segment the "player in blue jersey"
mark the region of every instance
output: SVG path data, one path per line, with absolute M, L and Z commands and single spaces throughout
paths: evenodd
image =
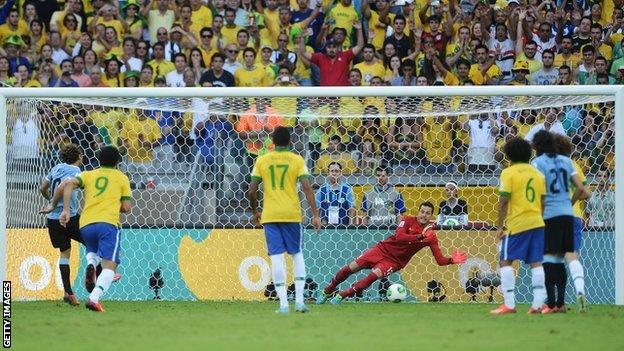
M 546 186 L 547 190 L 544 207 L 545 235 L 544 256 L 543 265 L 545 273 L 545 280 L 547 295 L 547 306 L 542 307 L 542 313 L 564 312 L 565 290 L 567 278 L 567 272 L 564 265 L 564 254 L 575 252 L 574 241 L 574 218 L 573 205 L 576 201 L 585 199 L 589 197 L 589 193 L 583 184 L 570 158 L 556 153 L 555 146 L 552 134 L 544 130 L 539 132 L 534 136 L 533 143 L 537 156 L 532 162 L 533 166 L 539 169 L 546 179 Z M 576 295 L 580 311 L 586 312 L 586 299 L 583 293 Z M 569 194 L 571 183 L 577 188 L 570 199 Z M 555 296 L 555 287 L 558 292 Z
M 66 226 L 62 226 L 58 220 L 63 209 L 62 203 L 52 208 L 52 212 L 47 215 L 47 227 L 51 242 L 53 247 L 59 249 L 60 255 L 58 263 L 64 290 L 64 295 L 63 300 L 73 306 L 79 305 L 79 301 L 72 291 L 70 279 L 70 267 L 69 262 L 71 251 L 71 239 L 83 243 L 79 228 L 79 221 L 77 192 L 73 192 L 71 197 L 70 206 L 70 219 Z M 60 154 L 62 162 L 52 168 L 42 181 L 39 189 L 44 198 L 51 200 L 57 187 L 64 181 L 74 177 L 81 172 L 80 166 L 82 165 L 82 152 L 78 145 L 73 144 L 69 144 L 62 147 Z

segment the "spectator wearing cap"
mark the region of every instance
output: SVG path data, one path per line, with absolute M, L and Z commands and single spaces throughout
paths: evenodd
M 145 1 L 141 8 L 141 13 L 148 21 L 148 27 L 150 34 L 150 42 L 153 44 L 160 40 L 157 36 L 157 31 L 161 28 L 165 28 L 167 31 L 171 29 L 175 20 L 175 13 L 173 9 L 169 9 L 168 5 L 171 4 L 175 10 L 176 3 L 175 1 L 161 0 L 155 0 L 156 2 L 157 8 L 152 10 L 152 6 L 151 1 Z
M 9 62 L 10 72 L 12 74 L 16 73 L 17 67 L 21 64 L 29 65 L 27 67 L 31 67 L 30 63 L 26 57 L 21 56 L 21 51 L 24 46 L 24 43 L 20 36 L 12 35 L 3 39 L 3 49 Z
M 153 59 L 146 64 L 151 66 L 153 70 L 155 75 L 160 76 L 158 75 L 163 75 L 163 76 L 172 71 L 176 69 L 174 63 L 165 59 L 165 49 L 163 43 L 158 42 L 153 45 L 152 51 L 153 55 Z
M 416 84 L 415 65 L 414 61 L 410 59 L 406 59 L 401 63 L 400 76 L 395 78 L 391 82 L 391 86 L 415 86 Z
M 484 45 L 480 45 L 476 47 L 476 63 L 471 66 L 469 73 L 469 79 L 476 85 L 494 85 L 498 83 L 502 74 L 499 67 L 496 65 L 494 57 L 488 55 L 488 48 Z
M 211 69 L 210 69 L 203 73 L 199 80 L 199 84 L 204 87 L 209 87 L 213 86 L 218 87 L 231 87 L 235 86 L 235 80 L 233 75 L 228 71 L 224 69 L 225 56 L 220 53 L 215 53 L 212 57 Z
M 274 81 L 277 75 L 278 66 L 271 61 L 271 57 L 273 56 L 273 48 L 268 44 L 262 44 L 260 52 L 259 61 L 257 59 L 257 64 L 265 69 L 268 81 L 270 82 Z
M 458 198 L 458 187 L 457 182 L 451 181 L 446 183 L 444 191 L 445 192 L 446 200 L 442 201 L 439 206 L 439 211 L 437 219 L 437 224 L 444 225 L 452 224 L 456 223 L 462 225 L 468 225 L 468 206 L 465 200 Z
M 513 76 L 513 80 L 507 84 L 512 85 L 529 85 L 529 82 L 526 77 L 530 74 L 527 61 L 519 60 L 514 63 L 512 70 Z
M 411 49 L 414 45 L 414 41 L 413 37 L 405 34 L 406 18 L 402 15 L 396 15 L 393 20 L 392 25 L 393 29 L 393 33 L 385 39 L 384 43 L 384 47 L 386 47 L 386 44 L 390 43 L 394 45 L 396 53 L 402 59 L 406 57 L 411 53 Z
M 183 74 L 184 71 L 187 67 L 187 60 L 186 56 L 182 53 L 175 53 L 174 56 L 174 63 L 175 69 L 167 74 L 166 77 L 167 86 L 172 87 L 181 87 L 185 86 Z
M 139 72 L 135 71 L 129 71 L 124 73 L 124 87 L 139 87 Z
M 559 71 L 554 65 L 554 52 L 548 49 L 547 49 L 542 52 L 542 68 L 532 74 L 532 85 L 554 85 L 557 83 L 559 76 Z
M 161 75 L 159 75 L 154 78 L 154 87 L 166 87 L 167 85 L 166 81 L 166 77 Z
M 143 30 L 145 25 L 143 21 L 139 16 L 140 7 L 137 2 L 137 0 L 127 0 L 122 8 L 122 12 L 124 13 L 124 17 L 123 21 L 125 21 L 127 28 L 127 35 L 130 35 L 134 40 L 138 41 L 143 39 Z
M 300 42 L 298 49 L 298 56 L 308 64 L 312 63 L 318 66 L 320 71 L 320 86 L 345 86 L 349 85 L 348 81 L 349 67 L 353 58 L 359 54 L 364 45 L 362 27 L 360 23 L 354 23 L 353 26 L 357 32 L 357 45 L 354 47 L 345 51 L 340 51 L 338 45 L 335 41 L 331 40 L 327 42 L 325 53 L 315 53 L 311 55 L 305 51 L 304 42 Z

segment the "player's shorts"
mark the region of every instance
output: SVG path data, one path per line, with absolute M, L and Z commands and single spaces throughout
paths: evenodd
M 299 223 L 294 222 L 290 223 L 263 223 L 266 242 L 269 256 L 273 255 L 282 254 L 285 252 L 292 255 L 298 253 L 302 250 L 302 241 L 301 224 Z
M 545 231 L 544 227 L 539 227 L 516 234 L 512 235 L 505 235 L 502 239 L 500 256 L 501 260 L 505 260 L 509 261 L 520 260 L 528 264 L 538 262 L 542 262 L 544 253 L 544 239 Z
M 55 219 L 47 219 L 47 223 L 48 233 L 53 247 L 59 249 L 61 252 L 71 248 L 70 240 L 74 240 L 83 243 L 83 239 L 79 227 L 79 215 L 75 215 L 74 217 L 71 217 L 65 228 L 61 225 L 59 220 Z
M 120 229 L 112 224 L 106 223 L 92 223 L 85 226 L 80 229 L 88 253 L 89 252 L 93 252 L 103 259 L 113 261 L 119 264 L 120 262 Z
M 385 254 L 380 250 L 378 246 L 374 246 L 363 252 L 355 261 L 357 265 L 363 268 L 372 269 L 379 269 L 382 273 L 384 277 L 389 275 L 400 270 L 402 267 L 397 263 L 392 260 Z
M 574 216 L 558 216 L 549 219 L 545 219 L 545 242 L 544 253 L 549 254 L 560 254 L 568 252 L 574 252 L 575 247 L 574 244 Z
M 574 217 L 574 221 L 573 225 L 574 235 L 573 233 L 574 239 L 574 250 L 575 252 L 579 252 L 582 246 L 582 232 L 584 224 L 583 223 L 583 219 L 576 217 Z

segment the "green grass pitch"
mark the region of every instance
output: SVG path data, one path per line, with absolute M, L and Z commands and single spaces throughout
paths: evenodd
M 107 312 L 98 314 L 87 310 L 83 307 L 71 307 L 60 302 L 48 301 L 44 302 L 14 302 L 12 308 L 12 350 L 89 350 L 280 350 L 488 350 L 624 350 L 624 306 L 590 306 L 589 314 L 581 314 L 573 309 L 566 314 L 548 315 L 525 315 L 528 306 L 519 305 L 519 313 L 514 315 L 490 316 L 487 311 L 496 306 L 483 304 L 387 303 L 344 303 L 338 306 L 312 306 L 309 314 L 276 315 L 274 311 L 278 304 L 274 302 L 184 302 L 162 301 L 136 302 L 104 302 Z

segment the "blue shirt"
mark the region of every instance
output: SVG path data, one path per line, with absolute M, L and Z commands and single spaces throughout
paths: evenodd
M 196 145 L 201 158 L 205 164 L 210 165 L 215 162 L 215 156 L 218 151 L 215 146 L 217 139 L 226 140 L 224 134 L 230 132 L 232 129 L 231 123 L 219 120 L 213 123 L 209 121 L 206 121 L 203 128 L 198 132 L 195 141 Z
M 50 197 L 53 196 L 56 189 L 61 182 L 67 179 L 77 176 L 81 171 L 79 167 L 64 163 L 60 163 L 51 169 L 49 173 L 47 174 L 45 179 L 50 182 Z M 78 214 L 78 206 L 77 189 L 72 194 L 70 205 L 70 216 L 72 217 Z M 56 208 L 47 216 L 49 219 L 58 220 L 63 209 L 63 204 L 61 200 Z
M 316 204 L 319 209 L 321 219 L 329 224 L 349 225 L 348 209 L 355 208 L 355 202 L 352 188 L 349 184 L 341 183 L 334 188 L 330 184 L 326 183 L 318 189 L 315 197 L 316 199 Z M 338 223 L 332 223 L 333 219 L 337 219 Z M 338 218 L 332 218 L 335 214 Z
M 547 190 L 545 202 L 544 219 L 548 219 L 559 216 L 573 216 L 574 214 L 569 193 L 570 185 L 573 175 L 577 174 L 572 162 L 570 158 L 561 155 L 543 154 L 534 159 L 531 164 L 539 170 L 546 177 L 546 186 Z

